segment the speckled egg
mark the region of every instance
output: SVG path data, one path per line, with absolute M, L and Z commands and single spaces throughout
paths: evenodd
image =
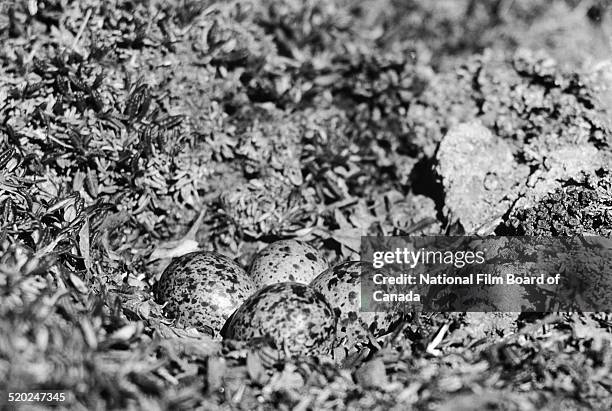
M 288 352 L 291 356 L 302 355 L 320 355 L 328 353 L 331 349 L 335 335 L 336 319 L 330 305 L 321 294 L 308 285 L 294 282 L 286 282 L 268 285 L 247 299 L 244 303 L 232 316 L 224 329 L 224 337 L 242 341 L 247 341 L 258 337 L 269 338 L 279 350 Z
M 165 310 L 169 317 L 175 318 L 185 325 L 197 328 L 201 330 L 212 330 L 215 335 L 220 331 L 227 318 L 251 295 L 255 292 L 257 288 L 252 280 L 242 268 L 232 260 L 218 253 L 205 251 L 190 253 L 174 259 L 162 274 L 160 280 L 154 285 L 154 295 L 159 304 L 165 304 Z
M 369 336 L 378 337 L 390 332 L 400 320 L 402 316 L 401 312 L 393 311 L 364 312 L 360 311 L 361 293 L 361 280 L 362 270 L 373 270 L 370 263 L 355 261 L 340 264 L 323 272 L 312 281 L 311 286 L 322 294 L 332 305 L 338 319 L 337 332 L 337 343 L 341 342 L 350 347 L 355 344 L 367 342 Z
M 283 240 L 272 243 L 259 252 L 253 260 L 249 273 L 257 285 L 261 287 L 271 284 L 290 281 L 308 284 L 319 274 L 329 268 L 329 266 L 324 258 L 318 250 L 306 242 L 292 239 L 293 240 Z

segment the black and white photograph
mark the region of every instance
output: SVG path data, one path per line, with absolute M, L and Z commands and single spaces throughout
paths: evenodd
M 0 0 L 0 410 L 93 410 L 316 411 L 320 410 L 517 411 L 612 410 L 612 1 L 597 0 Z

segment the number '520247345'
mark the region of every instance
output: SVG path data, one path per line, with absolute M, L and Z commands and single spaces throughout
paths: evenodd
M 31 391 L 27 392 L 8 392 L 8 402 L 63 402 L 67 400 L 67 396 L 66 392 L 58 391 Z

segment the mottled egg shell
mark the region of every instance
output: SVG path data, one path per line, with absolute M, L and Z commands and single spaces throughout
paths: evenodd
M 331 304 L 338 319 L 337 330 L 337 341 L 341 342 L 344 338 L 346 345 L 351 346 L 357 343 L 367 342 L 370 333 L 373 337 L 378 337 L 390 332 L 400 320 L 402 316 L 401 312 L 396 311 L 360 312 L 361 294 L 361 280 L 362 270 L 373 270 L 370 263 L 355 261 L 340 264 L 323 272 L 312 281 L 311 286 L 325 296 Z
M 283 240 L 272 243 L 259 252 L 254 259 L 250 269 L 250 275 L 258 286 L 262 287 L 266 285 L 284 282 L 296 282 L 308 284 L 319 274 L 329 268 L 329 266 L 324 258 L 317 249 L 305 242 L 291 239 L 293 240 Z
M 328 353 L 331 349 L 335 335 L 336 319 L 330 305 L 323 296 L 308 285 L 294 282 L 286 282 L 268 285 L 247 299 L 241 307 L 232 315 L 224 329 L 224 337 L 242 341 L 247 341 L 258 337 L 269 338 L 280 351 L 288 351 L 291 356 L 304 355 L 320 355 Z
M 155 299 L 161 304 L 165 304 L 166 313 L 171 317 L 177 319 L 183 324 L 203 330 L 210 329 L 216 334 L 220 331 L 227 318 L 257 289 L 253 281 L 241 267 L 229 258 L 214 252 L 204 251 L 190 253 L 174 259 L 165 270 L 154 287 Z

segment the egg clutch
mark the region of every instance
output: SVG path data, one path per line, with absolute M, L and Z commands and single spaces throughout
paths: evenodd
M 269 245 L 257 254 L 247 272 L 232 260 L 218 253 L 206 251 L 193 252 L 174 259 L 161 275 L 153 290 L 157 302 L 163 305 L 167 316 L 186 326 L 202 330 L 212 330 L 215 336 L 242 341 L 248 341 L 257 338 L 267 338 L 280 350 L 291 355 L 323 355 L 340 346 L 350 348 L 390 332 L 401 319 L 401 311 L 360 312 L 362 271 L 370 265 L 364 262 L 345 262 L 331 268 L 318 250 L 305 242 L 297 240 L 281 240 Z

